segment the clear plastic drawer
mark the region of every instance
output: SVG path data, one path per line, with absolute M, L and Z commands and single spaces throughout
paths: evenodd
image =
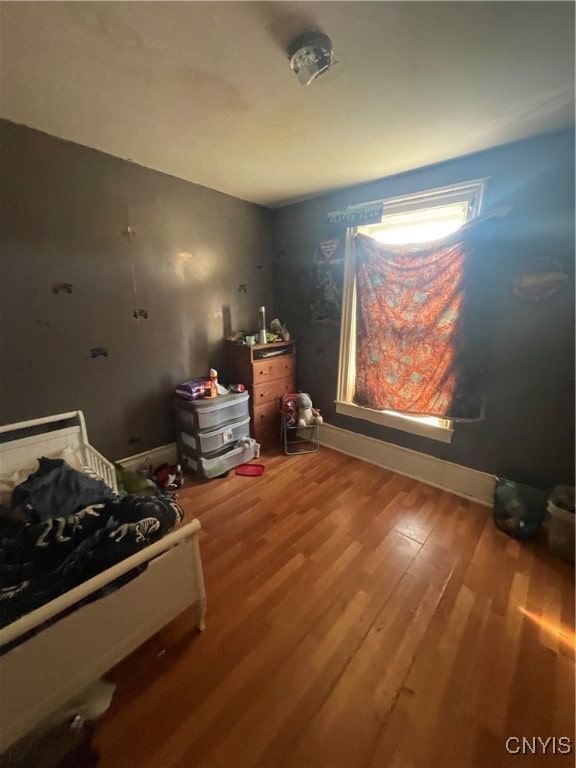
M 243 437 L 249 436 L 249 426 L 250 420 L 248 416 L 244 419 L 214 430 L 199 432 L 194 435 L 183 432 L 181 434 L 181 440 L 184 448 L 188 447 L 196 453 L 205 454 L 212 453 L 222 449 L 227 445 L 236 441 Z
M 177 398 L 178 416 L 181 427 L 188 432 L 207 429 L 213 429 L 248 416 L 248 403 L 249 395 L 245 393 L 222 395 L 212 400 L 207 399 L 188 401 L 182 398 Z
M 250 444 L 232 448 L 211 458 L 200 457 L 196 458 L 186 457 L 186 466 L 195 472 L 199 472 L 207 478 L 214 478 L 224 474 L 235 467 L 254 458 L 257 444 Z

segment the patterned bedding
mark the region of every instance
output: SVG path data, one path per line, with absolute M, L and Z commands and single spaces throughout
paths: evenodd
M 64 460 L 41 458 L 38 470 L 14 488 L 10 505 L 0 510 L 0 627 L 3 627 L 160 539 L 182 520 L 182 510 L 172 498 L 164 496 L 117 495 L 102 482 L 72 468 Z

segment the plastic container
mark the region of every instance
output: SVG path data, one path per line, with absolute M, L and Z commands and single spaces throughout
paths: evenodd
M 235 473 L 242 476 L 259 476 L 263 473 L 265 469 L 264 465 L 260 464 L 240 464 L 235 469 Z
M 258 343 L 263 344 L 267 344 L 266 330 L 265 309 L 264 305 L 259 308 L 258 333 Z
M 208 454 L 220 450 L 227 445 L 249 435 L 249 425 L 250 419 L 247 417 L 242 420 L 215 430 L 200 432 L 194 435 L 183 432 L 181 435 L 181 439 L 184 450 L 188 448 L 197 453 Z
M 215 456 L 208 458 L 196 458 L 186 457 L 186 466 L 193 471 L 200 473 L 207 478 L 214 478 L 224 474 L 235 467 L 246 462 L 255 457 L 255 445 L 251 444 L 225 450 L 224 452 Z
M 205 385 L 204 394 L 204 398 L 208 399 L 212 399 L 216 398 L 218 394 L 217 389 L 211 379 L 204 383 Z
M 178 398 L 177 403 L 179 410 L 179 419 L 183 431 L 190 432 L 206 429 L 214 429 L 248 416 L 248 406 L 249 394 L 246 392 L 237 394 L 220 395 L 212 400 L 201 399 L 192 401 Z

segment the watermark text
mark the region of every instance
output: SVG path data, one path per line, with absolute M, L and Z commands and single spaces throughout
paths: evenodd
M 572 753 L 572 741 L 570 737 L 564 736 L 551 736 L 545 737 L 537 736 L 533 737 L 517 736 L 511 736 L 505 741 L 505 746 L 508 753 L 516 755 L 540 754 L 541 755 L 559 755 Z

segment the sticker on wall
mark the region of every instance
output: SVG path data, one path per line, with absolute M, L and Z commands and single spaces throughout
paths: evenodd
M 319 250 L 325 261 L 329 262 L 337 258 L 338 258 L 339 250 L 341 242 L 339 239 L 330 239 L 332 240 L 319 241 Z
M 344 238 L 319 241 L 315 251 L 313 263 L 313 293 L 311 306 L 313 323 L 329 325 L 340 325 L 344 271 Z
M 512 293 L 520 300 L 524 302 L 537 302 L 549 299 L 564 287 L 568 281 L 568 275 L 566 269 L 562 263 L 553 257 L 538 257 L 528 262 L 521 267 L 513 278 L 511 286 Z
M 70 294 L 73 292 L 73 284 L 65 282 L 60 283 L 52 285 L 52 290 L 54 294 L 59 294 L 60 292 L 64 292 Z

